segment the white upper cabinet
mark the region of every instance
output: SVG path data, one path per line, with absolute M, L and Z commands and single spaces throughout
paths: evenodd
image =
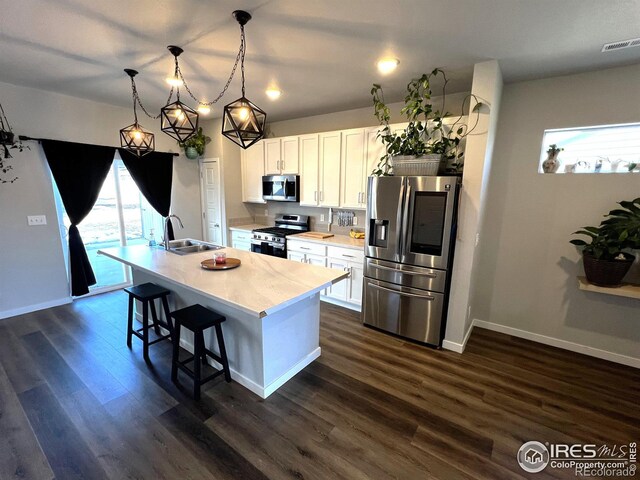
M 265 149 L 264 141 L 259 141 L 247 149 L 243 149 L 241 153 L 242 192 L 243 202 L 260 203 L 266 203 L 262 197 L 262 177 L 265 173 L 265 168 L 264 161 L 265 157 L 264 153 Z
M 299 136 L 299 151 L 300 173 L 300 204 L 308 206 L 318 206 L 319 202 L 318 192 L 319 190 L 319 176 L 320 172 L 319 159 L 319 138 L 318 134 Z
M 364 197 L 363 178 L 365 166 L 365 156 L 366 150 L 365 133 L 365 129 L 343 130 L 342 135 L 341 170 L 341 184 L 340 207 L 357 209 L 364 208 L 365 202 Z
M 298 143 L 299 137 L 294 136 L 290 137 L 264 139 L 265 159 L 265 175 L 272 175 L 298 174 L 299 170 L 298 154 Z
M 341 156 L 341 142 L 342 132 L 337 132 L 319 133 L 319 158 L 320 174 L 318 194 L 318 205 L 325 207 L 338 207 L 340 200 L 340 178 Z

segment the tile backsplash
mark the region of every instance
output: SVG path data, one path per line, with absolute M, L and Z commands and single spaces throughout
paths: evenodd
M 297 203 L 275 202 L 267 202 L 267 204 L 246 204 L 253 216 L 255 222 L 267 225 L 274 225 L 276 214 L 292 214 L 309 215 L 310 219 L 310 227 L 312 231 L 328 232 L 328 208 L 312 207 L 301 206 Z M 366 212 L 361 210 L 341 209 L 333 209 L 333 222 L 331 226 L 330 232 L 336 235 L 348 235 L 351 229 L 363 232 L 365 228 Z M 355 220 L 357 224 L 351 227 L 341 227 L 337 225 L 338 220 L 337 213 L 338 210 L 351 211 L 355 214 Z M 324 215 L 324 221 L 321 221 L 321 215 Z

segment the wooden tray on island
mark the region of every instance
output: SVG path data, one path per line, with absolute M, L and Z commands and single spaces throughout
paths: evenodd
M 330 233 L 317 232 L 313 231 L 309 231 L 307 232 L 301 233 L 296 236 L 300 237 L 304 237 L 316 239 L 322 239 L 329 238 L 334 236 L 334 234 Z
M 201 262 L 201 268 L 208 270 L 227 270 L 235 268 L 241 266 L 241 261 L 240 259 L 228 257 L 225 263 L 215 263 L 214 259 L 208 259 Z

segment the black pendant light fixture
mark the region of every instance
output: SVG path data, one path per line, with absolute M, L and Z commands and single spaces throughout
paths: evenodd
M 129 76 L 131 80 L 133 103 L 134 119 L 134 123 L 120 130 L 120 141 L 121 147 L 140 157 L 155 150 L 155 137 L 153 133 L 144 129 L 138 122 L 136 106 L 139 100 L 134 77 L 139 73 L 135 70 L 131 69 L 124 69 L 125 73 Z
M 185 141 L 197 132 L 199 116 L 197 112 L 180 101 L 180 93 L 179 86 L 176 86 L 176 101 L 168 104 L 161 109 L 161 130 L 181 143 Z M 181 75 L 178 60 L 178 56 L 183 52 L 182 48 L 171 45 L 166 48 L 173 54 L 175 61 L 175 67 L 174 78 L 178 79 Z
M 244 61 L 246 49 L 246 43 L 244 30 L 244 26 L 252 17 L 248 12 L 240 10 L 233 11 L 233 16 L 240 25 L 241 31 L 241 65 L 242 87 L 242 96 L 224 107 L 222 127 L 222 134 L 240 146 L 244 149 L 249 147 L 261 139 L 264 135 L 266 120 L 266 113 L 245 97 L 245 76 Z

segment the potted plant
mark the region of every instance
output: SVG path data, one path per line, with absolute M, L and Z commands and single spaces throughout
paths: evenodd
M 211 138 L 205 135 L 204 135 L 202 127 L 199 127 L 197 131 L 194 135 L 190 137 L 184 142 L 178 142 L 179 146 L 185 150 L 185 154 L 188 158 L 193 160 L 204 154 L 206 145 L 211 141 Z
M 381 85 L 375 83 L 371 90 L 374 107 L 374 114 L 383 127 L 378 135 L 385 147 L 385 152 L 372 175 L 390 175 L 394 160 L 417 159 L 433 163 L 441 170 L 448 165 L 456 171 L 461 171 L 463 153 L 458 152 L 461 140 L 473 130 L 461 123 L 463 114 L 450 126 L 444 124 L 444 118 L 449 115 L 444 110 L 448 80 L 444 71 L 438 68 L 411 81 L 407 84 L 407 93 L 400 113 L 406 116 L 409 122 L 406 128 L 400 132 L 392 132 L 389 124 L 391 111 L 385 102 Z M 435 109 L 431 101 L 432 96 L 431 81 L 438 75 L 443 76 L 442 101 L 442 109 Z M 474 95 L 470 94 L 463 101 L 463 110 L 467 99 L 474 98 L 477 102 L 472 111 L 477 113 L 482 105 Z M 437 174 L 437 169 L 432 174 Z
M 583 263 L 586 277 L 589 282 L 599 286 L 612 287 L 619 286 L 635 260 L 635 256 L 629 253 L 629 250 L 635 250 L 640 248 L 640 197 L 634 200 L 618 202 L 621 207 L 610 211 L 605 220 L 597 227 L 588 226 L 573 233 L 586 236 L 590 239 L 589 243 L 581 239 L 574 239 L 569 242 L 583 249 Z
M 560 152 L 564 150 L 564 148 L 560 148 L 555 144 L 550 144 L 547 153 L 547 159 L 542 163 L 543 173 L 556 173 L 560 165 L 560 161 L 557 158 Z

